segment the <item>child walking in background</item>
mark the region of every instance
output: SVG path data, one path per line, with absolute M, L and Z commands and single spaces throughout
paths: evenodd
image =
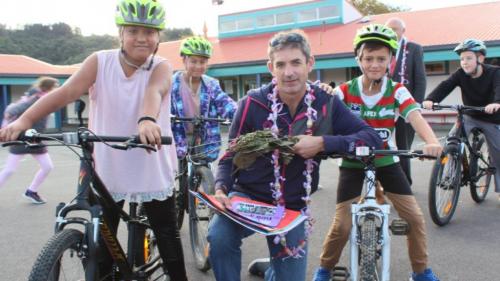
M 41 143 L 38 146 L 14 145 L 9 147 L 9 154 L 7 158 L 5 166 L 0 173 L 0 188 L 4 185 L 7 180 L 17 169 L 21 160 L 28 154 L 32 155 L 39 164 L 40 168 L 35 175 L 30 185 L 25 192 L 23 196 L 35 204 L 43 204 L 47 202 L 38 193 L 39 188 L 53 168 L 52 161 L 48 153 L 47 147 Z M 25 94 L 19 101 L 11 104 L 5 109 L 3 119 L 2 128 L 15 120 L 39 99 L 58 86 L 58 80 L 51 77 L 40 77 Z M 41 133 L 46 127 L 48 115 L 41 119 L 33 124 L 32 128 Z

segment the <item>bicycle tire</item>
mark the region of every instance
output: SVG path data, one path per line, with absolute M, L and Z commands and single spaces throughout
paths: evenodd
M 149 272 L 146 280 L 157 281 L 166 281 L 170 280 L 169 276 L 164 272 L 163 266 L 163 262 L 161 258 L 159 253 L 157 241 L 155 236 L 152 230 L 145 227 L 136 228 L 136 238 L 137 244 L 134 244 L 135 249 L 134 252 L 134 266 L 138 267 L 147 263 L 159 257 L 160 257 L 159 262 L 160 267 L 153 272 Z M 145 208 L 141 203 L 139 206 L 138 215 L 141 216 L 145 215 Z
M 52 236 L 42 249 L 35 262 L 28 278 L 29 281 L 54 281 L 59 280 L 59 274 L 62 273 L 67 277 L 71 279 L 64 280 L 85 280 L 85 261 L 79 253 L 83 238 L 83 234 L 81 231 L 74 229 L 65 229 Z M 64 267 L 62 265 L 71 264 L 76 261 L 77 265 L 73 264 L 76 268 Z M 70 255 L 66 255 L 68 250 Z M 71 276 L 67 276 L 69 273 Z
M 461 158 L 457 152 L 450 152 L 448 148 L 447 148 L 435 162 L 430 181 L 428 198 L 429 210 L 432 219 L 435 224 L 439 226 L 443 226 L 449 223 L 453 216 L 457 206 L 460 192 L 461 178 Z
M 488 168 L 489 168 L 491 161 L 488 152 L 488 148 L 484 134 L 479 130 L 473 130 L 471 134 L 472 138 L 471 146 L 474 151 L 479 153 L 480 155 L 474 153 L 470 153 L 469 158 L 470 187 L 471 197 L 476 203 L 480 203 L 484 201 L 486 197 L 490 187 L 491 182 L 492 174 Z M 484 162 L 485 159 L 487 163 Z
M 361 238 L 360 245 L 359 257 L 360 261 L 360 281 L 371 281 L 378 280 L 377 275 L 377 242 L 378 238 L 376 221 L 374 217 L 365 217 L 363 221 L 360 224 L 360 234 Z
M 189 221 L 190 239 L 191 247 L 196 267 L 200 270 L 204 272 L 208 271 L 210 269 L 210 265 L 208 257 L 208 249 L 209 245 L 207 239 L 209 221 L 213 215 L 213 211 L 205 204 L 190 194 L 189 197 Z M 198 166 L 195 171 L 195 178 L 193 182 L 193 189 L 198 191 L 201 189 L 208 194 L 214 194 L 214 186 L 215 184 L 213 175 L 210 169 L 205 166 Z

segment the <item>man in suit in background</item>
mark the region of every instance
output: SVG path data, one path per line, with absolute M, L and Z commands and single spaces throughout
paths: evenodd
M 426 77 L 425 68 L 423 60 L 423 50 L 421 45 L 410 41 L 404 36 L 405 28 L 405 24 L 400 18 L 392 18 L 387 21 L 385 25 L 393 29 L 398 37 L 399 47 L 395 59 L 390 65 L 389 74 L 393 81 L 403 83 L 405 87 L 409 90 L 416 102 L 422 103 L 425 95 L 426 85 Z M 402 118 L 398 118 L 396 125 L 396 147 L 403 150 L 410 149 L 414 138 L 415 132 L 410 124 L 405 122 Z M 410 158 L 400 158 L 400 163 L 411 185 L 412 182 L 410 162 Z

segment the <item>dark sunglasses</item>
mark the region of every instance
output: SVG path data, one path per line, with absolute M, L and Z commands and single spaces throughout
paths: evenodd
M 301 43 L 305 42 L 305 38 L 301 35 L 297 33 L 290 33 L 285 36 L 281 36 L 277 37 L 270 41 L 269 45 L 271 46 L 269 47 L 275 47 L 281 44 L 288 43 Z

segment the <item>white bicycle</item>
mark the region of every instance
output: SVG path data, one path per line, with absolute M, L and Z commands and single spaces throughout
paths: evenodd
M 435 158 L 431 156 L 425 155 L 420 151 L 398 150 L 373 150 L 367 147 L 358 147 L 356 150 L 356 156 L 349 156 L 362 162 L 365 166 L 365 177 L 361 199 L 357 202 L 352 204 L 351 208 L 352 218 L 352 227 L 350 235 L 350 264 L 349 268 L 343 267 L 336 267 L 334 271 L 332 280 L 339 281 L 343 280 L 356 281 L 390 281 L 390 246 L 391 238 L 390 234 L 395 235 L 406 235 L 409 230 L 409 226 L 407 222 L 399 218 L 389 222 L 390 206 L 387 202 L 381 204 L 377 202 L 376 193 L 375 166 L 374 164 L 375 156 L 383 156 L 387 155 L 404 157 Z M 341 157 L 337 155 L 333 157 Z

